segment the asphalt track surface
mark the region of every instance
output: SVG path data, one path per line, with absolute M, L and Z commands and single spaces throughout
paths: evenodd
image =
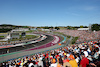
M 7 61 L 5 60 L 10 60 L 14 59 L 18 57 L 23 57 L 28 55 L 40 53 L 44 51 L 49 51 L 47 50 L 54 49 L 55 48 L 64 46 L 65 45 L 61 45 L 55 44 L 57 45 L 53 45 L 53 46 L 42 49 L 34 50 L 29 51 L 17 52 L 10 53 L 9 55 L 1 56 L 0 57 L 0 62 Z
M 54 48 L 60 46 L 58 44 L 56 45 L 42 49 L 35 50 L 25 51 L 24 50 L 20 51 L 7 54 L 3 55 L 0 55 L 0 62 L 7 60 L 11 59 L 10 60 L 13 58 L 13 59 L 19 57 L 32 54 L 44 51 Z M 36 44 L 38 46 L 42 44 L 45 44 L 52 41 L 54 39 L 53 36 L 51 36 L 47 35 L 47 39 Z
M 39 46 L 47 43 L 53 40 L 54 39 L 53 36 L 47 35 L 46 34 L 47 38 L 44 40 L 33 44 L 29 44 L 24 46 L 19 46 L 10 48 L 0 49 L 0 54 L 6 54 L 8 49 L 9 49 L 9 53 L 19 51 L 31 48 Z

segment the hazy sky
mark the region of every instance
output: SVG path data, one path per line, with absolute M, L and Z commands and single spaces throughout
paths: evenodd
M 67 25 L 73 26 L 77 26 L 84 25 L 88 26 L 91 22 L 92 25 L 92 23 L 96 23 L 100 24 L 100 0 L 0 0 L 0 24 L 9 24 L 20 25 L 37 26 L 69 26 Z

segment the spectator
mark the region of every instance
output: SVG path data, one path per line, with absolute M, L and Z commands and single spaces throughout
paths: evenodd
M 89 65 L 89 61 L 86 57 L 84 53 L 82 53 L 81 57 L 82 55 L 82 60 L 80 62 L 80 66 L 78 67 L 87 67 Z
M 100 67 L 100 45 L 99 47 L 100 42 L 90 41 L 92 42 L 90 42 L 83 44 L 76 44 L 67 46 L 52 50 L 35 54 L 35 55 L 24 57 L 13 60 L 12 60 L 5 62 L 1 63 L 0 66 L 3 67 L 8 67 L 6 66 L 11 67 L 78 67 L 78 66 L 82 67 L 91 66 L 95 66 Z
M 51 61 L 52 62 L 50 66 L 51 67 L 57 67 L 56 59 L 53 58 Z

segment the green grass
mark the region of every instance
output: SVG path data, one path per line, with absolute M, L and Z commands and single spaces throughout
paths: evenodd
M 72 40 L 72 44 L 73 44 L 77 41 L 78 37 L 74 37 Z
M 2 38 L 4 38 L 4 36 L 0 36 Z
M 27 40 L 37 38 L 39 36 L 31 35 L 26 35 L 25 37 L 21 37 L 21 34 L 19 39 L 14 38 L 9 41 L 14 41 L 23 40 Z
M 54 32 L 54 34 L 59 34 L 63 35 L 67 37 L 66 42 L 70 39 L 71 36 L 65 34 L 60 32 Z M 70 43 L 70 44 L 74 44 L 77 40 L 79 37 L 73 37 L 73 38 Z
M 0 41 L 1 42 L 8 42 L 6 41 Z
M 67 37 L 66 42 L 68 41 L 71 36 L 69 36 L 63 33 L 59 32 L 54 32 L 54 34 L 59 34 L 64 36 Z M 64 38 L 63 37 L 63 39 L 64 39 Z
M 35 31 L 33 30 L 28 30 L 30 31 L 25 31 L 27 33 L 31 33 Z M 17 31 L 18 33 L 22 33 L 23 31 Z
M 31 31 L 26 31 L 26 33 L 31 33 L 35 31 L 33 30 L 29 30 Z
M 54 34 L 60 34 L 67 37 L 68 38 L 72 37 L 70 36 L 60 32 L 54 32 Z

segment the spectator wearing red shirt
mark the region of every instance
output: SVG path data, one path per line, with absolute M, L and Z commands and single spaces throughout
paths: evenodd
M 86 58 L 83 52 L 81 56 L 82 56 L 82 59 L 80 63 L 79 67 L 87 67 L 89 64 L 89 59 L 88 61 L 87 56 Z

